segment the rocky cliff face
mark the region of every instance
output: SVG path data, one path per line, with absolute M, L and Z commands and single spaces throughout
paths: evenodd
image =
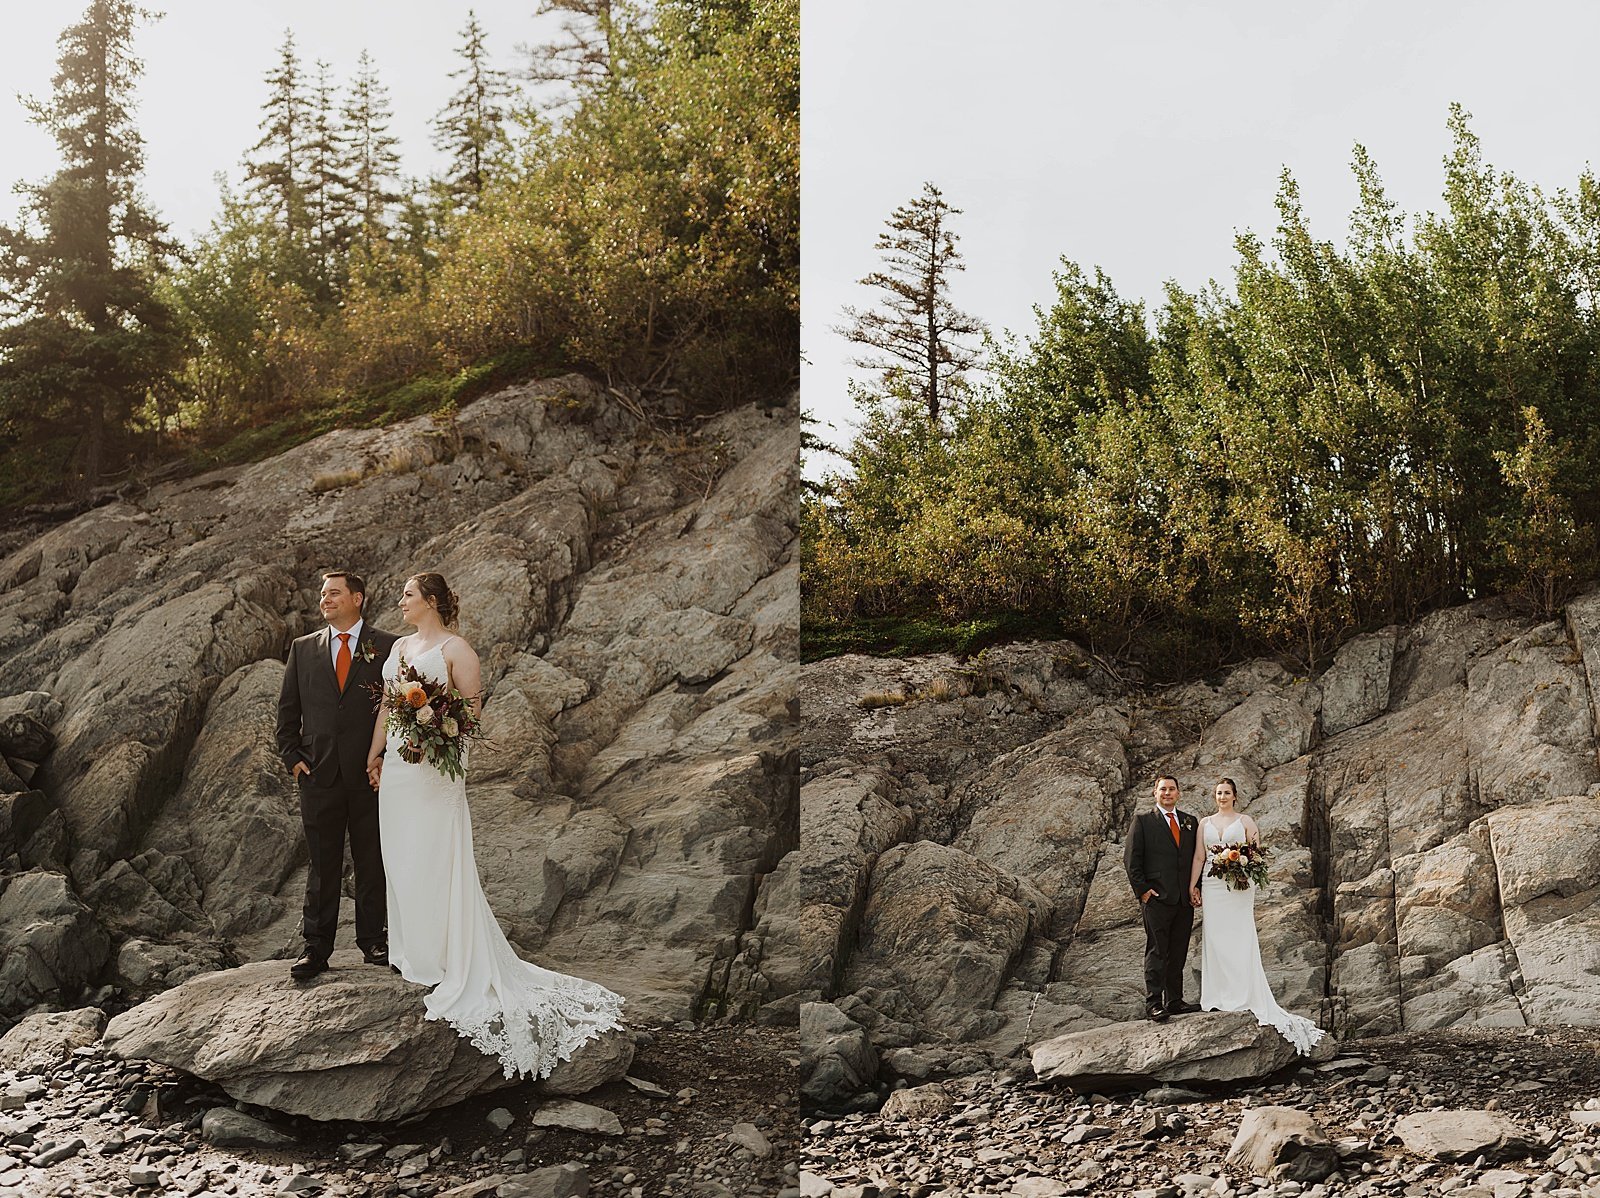
M 1536 624 L 1487 601 L 1351 641 L 1324 673 L 1306 678 L 1259 660 L 1211 681 L 1158 690 L 1128 682 L 1069 642 L 1020 644 L 992 650 L 966 666 L 944 655 L 897 661 L 852 656 L 803 669 L 801 932 L 806 997 L 832 1001 L 831 1036 L 879 1051 L 888 1077 L 979 1069 L 1048 1036 L 1142 1016 L 1142 927 L 1122 869 L 1121 834 L 1160 772 L 1179 777 L 1187 810 L 1205 815 L 1213 782 L 1230 775 L 1274 854 L 1273 879 L 1256 904 L 1265 966 L 1280 1002 L 1348 1038 L 1430 1028 L 1600 1023 L 1600 813 L 1596 693 L 1600 686 L 1600 592 L 1572 602 L 1561 621 Z M 1190 963 L 1192 996 L 1197 993 L 1198 927 Z
M 478 864 L 489 899 L 516 946 L 541 963 L 582 973 L 627 995 L 634 1018 L 791 1011 L 793 919 L 775 896 L 791 885 L 796 836 L 797 409 L 744 407 L 703 423 L 691 437 L 655 433 L 590 382 L 570 377 L 508 389 L 470 405 L 449 425 L 425 418 L 379 430 L 333 432 L 270 460 L 167 485 L 84 514 L 0 559 L 0 695 L 0 868 L 0 1016 L 120 992 L 137 999 L 208 969 L 295 952 L 306 857 L 294 791 L 277 762 L 271 738 L 282 659 L 290 639 L 320 625 L 314 601 L 322 569 L 343 567 L 366 575 L 374 623 L 401 632 L 393 604 L 408 573 L 439 569 L 463 599 L 462 629 L 484 660 L 491 746 L 475 753 L 470 783 Z

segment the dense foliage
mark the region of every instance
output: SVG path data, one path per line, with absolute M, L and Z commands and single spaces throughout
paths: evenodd
M 1233 288 L 1191 292 L 1172 284 L 1156 313 L 1118 296 L 1110 280 L 1064 261 L 1055 276 L 1056 299 L 1024 339 L 991 344 L 990 383 L 948 420 L 932 424 L 911 395 L 868 394 L 849 466 L 805 505 L 804 605 L 812 653 L 851 640 L 841 630 L 887 620 L 1036 622 L 1173 673 L 1268 648 L 1316 661 L 1349 634 L 1475 597 L 1504 593 L 1547 613 L 1593 571 L 1594 530 L 1600 510 L 1600 185 L 1589 173 L 1553 199 L 1486 164 L 1464 113 L 1454 108 L 1442 211 L 1408 222 L 1385 196 L 1375 166 L 1359 146 L 1353 163 L 1361 197 L 1342 247 L 1312 237 L 1293 177 L 1283 174 L 1272 243 L 1240 235 Z
M 530 373 L 582 368 L 659 409 L 684 412 L 770 395 L 794 383 L 798 362 L 798 0 L 612 0 L 546 4 L 565 14 L 561 44 L 532 48 L 526 93 L 492 65 L 482 29 L 469 14 L 453 79 L 460 85 L 434 121 L 436 144 L 450 161 L 435 179 L 401 179 L 386 90 L 368 56 L 342 94 L 321 62 L 307 69 L 287 35 L 266 75 L 260 140 L 247 151 L 241 188 L 224 188 L 216 220 L 194 246 L 166 246 L 159 223 L 138 205 L 139 135 L 132 121 L 132 9 L 125 0 L 94 0 L 82 24 L 65 34 L 56 102 L 41 118 L 62 126 L 69 106 L 85 104 L 79 40 L 113 47 L 109 123 L 116 160 L 96 165 L 63 140 L 63 173 L 44 186 L 24 226 L 3 232 L 6 311 L 0 312 L 0 510 L 62 491 L 80 494 L 136 465 L 180 452 L 207 461 L 277 448 L 264 429 L 290 436 L 325 426 L 328 413 L 360 421 L 409 413 L 418 394 L 466 395 L 465 378 L 502 377 L 509 362 Z M 104 325 L 49 289 L 51 275 L 81 275 L 85 261 L 105 271 L 111 309 Z M 63 226 L 53 197 L 72 187 L 98 205 L 84 228 Z M 59 349 L 63 339 L 93 342 L 103 357 Z

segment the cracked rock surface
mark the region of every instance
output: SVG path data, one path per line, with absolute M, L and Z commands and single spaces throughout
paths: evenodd
M 1265 969 L 1280 1004 L 1329 1028 L 1347 1048 L 1362 1038 L 1426 1030 L 1600 1025 L 1600 590 L 1573 600 L 1558 620 L 1538 622 L 1488 600 L 1353 639 L 1322 672 L 1306 677 L 1263 659 L 1184 686 L 1148 686 L 1066 641 L 1005 644 L 974 658 L 841 656 L 802 667 L 802 844 L 798 860 L 803 1001 L 832 1008 L 811 1018 L 840 1044 L 838 1060 L 808 1051 L 816 1106 L 837 1112 L 875 1108 L 889 1089 L 1025 1063 L 1027 1049 L 1051 1038 L 1142 1018 L 1142 925 L 1123 873 L 1121 836 L 1160 773 L 1178 777 L 1186 810 L 1207 815 L 1214 781 L 1231 776 L 1273 855 L 1271 880 L 1255 904 Z M 1192 943 L 1187 990 L 1197 1000 L 1201 910 Z M 851 1095 L 846 1081 L 874 1059 L 878 1071 Z
M 628 997 L 630 1017 L 647 1022 L 741 1015 L 792 1021 L 797 1007 L 794 918 L 781 898 L 797 843 L 797 406 L 734 408 L 683 432 L 649 427 L 595 384 L 573 375 L 512 387 L 469 404 L 447 425 L 425 417 L 379 429 L 335 431 L 265 461 L 164 484 L 84 513 L 0 557 L 0 858 L 0 1018 L 9 1023 L 33 1008 L 92 1006 L 120 1009 L 211 970 L 295 954 L 306 859 L 296 797 L 272 750 L 275 699 L 289 640 L 319 626 L 315 597 L 323 569 L 345 568 L 366 576 L 373 623 L 402 632 L 393 606 L 406 575 L 438 569 L 463 599 L 462 629 L 484 662 L 489 740 L 469 779 L 478 866 L 488 898 L 522 956 L 592 978 Z

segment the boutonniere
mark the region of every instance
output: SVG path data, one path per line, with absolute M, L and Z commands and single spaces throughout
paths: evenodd
M 371 663 L 377 658 L 373 641 L 369 638 L 364 638 L 359 642 L 354 656 L 356 660 L 365 663 Z

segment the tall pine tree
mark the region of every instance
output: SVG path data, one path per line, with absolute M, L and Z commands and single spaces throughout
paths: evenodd
M 0 428 L 12 444 L 50 436 L 74 438 L 73 472 L 80 491 L 98 484 L 126 430 L 130 414 L 176 363 L 180 343 L 170 310 L 155 297 L 153 281 L 175 251 L 164 224 L 142 201 L 138 186 L 144 163 L 143 141 L 134 122 L 134 89 L 143 67 L 131 50 L 135 24 L 151 16 L 127 0 L 91 0 L 81 20 L 61 33 L 52 100 L 26 102 L 34 120 L 53 134 L 63 165 L 48 182 L 22 187 L 27 199 L 19 225 L 0 228 L 0 297 L 5 321 L 0 330 Z
M 878 352 L 857 358 L 854 365 L 881 372 L 887 389 L 905 389 L 921 399 L 931 422 L 938 423 L 946 401 L 961 384 L 963 374 L 978 364 L 978 352 L 961 339 L 979 335 L 984 327 L 980 321 L 956 309 L 948 297 L 949 275 L 964 268 L 949 219 L 961 211 L 950 206 L 932 183 L 925 183 L 922 195 L 894 210 L 876 245 L 885 267 L 860 279 L 861 284 L 884 292 L 879 309 L 843 309 L 851 323 L 836 330 L 851 341 Z
M 343 111 L 343 134 L 348 150 L 346 173 L 349 181 L 354 218 L 360 242 L 369 247 L 387 235 L 386 217 L 390 206 L 399 198 L 397 188 L 399 173 L 398 139 L 388 132 L 392 117 L 386 88 L 380 82 L 369 54 L 363 50 Z
M 457 52 L 465 64 L 449 74 L 452 79 L 462 79 L 461 86 L 434 119 L 434 146 L 449 156 L 450 162 L 445 177 L 453 193 L 473 204 L 482 193 L 489 159 L 496 145 L 503 141 L 504 102 L 511 92 L 506 76 L 489 65 L 484 32 L 473 11 L 469 9 L 467 26 L 461 32 L 463 43 Z
M 296 244 L 304 237 L 306 224 L 303 152 L 308 133 L 308 103 L 302 69 L 295 47 L 292 31 L 286 29 L 277 66 L 264 77 L 270 89 L 260 127 L 263 135 L 249 153 L 255 157 L 246 164 L 248 194 Z
M 521 47 L 530 59 L 524 76 L 533 83 L 564 85 L 571 90 L 564 102 L 570 102 L 585 90 L 607 85 L 618 75 L 621 39 L 626 23 L 637 17 L 637 10 L 623 0 L 541 0 L 534 15 L 542 17 L 560 14 L 562 18 L 557 38 L 532 47 Z
M 308 239 L 313 260 L 318 298 L 326 303 L 336 297 L 343 281 L 343 257 L 348 244 L 353 216 L 352 186 L 346 170 L 347 150 L 334 105 L 334 92 L 327 63 L 318 60 L 308 99 L 307 136 L 303 150 L 306 177 L 304 186 Z

